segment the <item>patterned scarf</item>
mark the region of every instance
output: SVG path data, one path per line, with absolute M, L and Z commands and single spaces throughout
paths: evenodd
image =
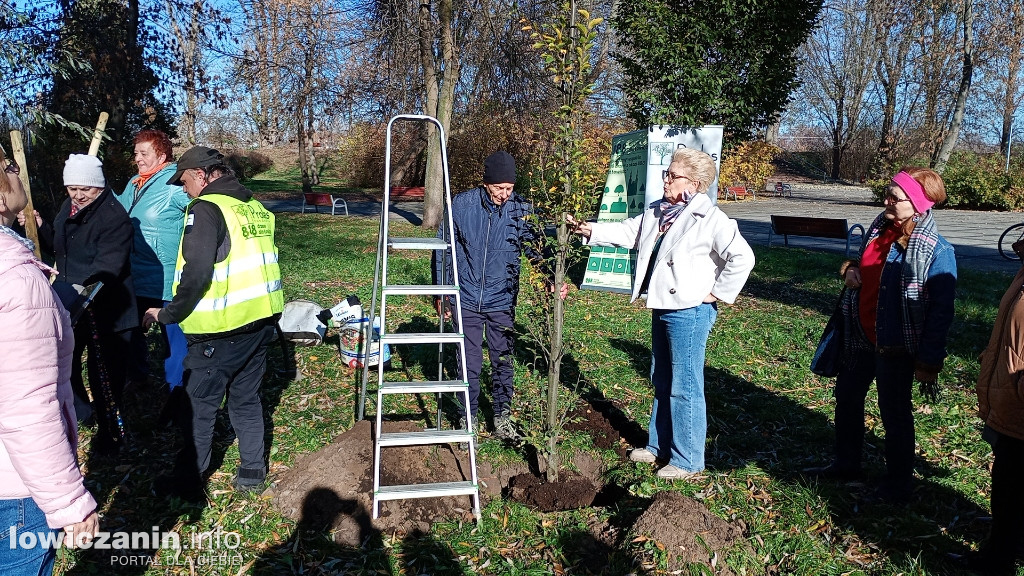
M 4 234 L 13 238 L 17 240 L 27 248 L 30 252 L 34 252 L 35 248 L 34 243 L 30 240 L 19 235 L 12 229 L 6 226 L 0 225 L 0 234 Z
M 904 345 L 910 354 L 916 353 L 923 330 L 928 299 L 926 283 L 939 241 L 939 236 L 932 213 L 928 210 L 916 224 L 908 239 L 901 272 L 900 289 L 904 299 L 902 310 L 902 326 Z M 859 290 L 847 290 L 842 305 L 844 316 L 844 349 L 848 352 L 870 350 L 870 344 L 863 332 L 859 319 Z M 879 236 L 880 230 L 885 221 L 883 213 L 875 219 L 869 230 L 862 248 Z
M 688 197 L 684 197 L 680 202 L 674 204 L 665 200 L 661 201 L 659 206 L 661 214 L 660 219 L 659 230 L 662 234 L 669 229 L 673 223 L 682 213 L 692 196 Z

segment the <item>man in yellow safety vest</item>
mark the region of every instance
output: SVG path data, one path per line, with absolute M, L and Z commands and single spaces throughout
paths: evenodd
M 229 417 L 239 443 L 240 463 L 233 485 L 238 491 L 259 492 L 266 481 L 263 411 L 259 393 L 266 362 L 267 346 L 276 336 L 276 321 L 284 307 L 277 247 L 274 242 L 275 218 L 236 178 L 217 150 L 197 145 L 183 153 L 168 184 L 181 185 L 192 200 L 187 211 L 172 284 L 173 300 L 165 307 L 146 310 L 145 323 L 147 328 L 154 322 L 179 324 L 188 342 L 184 382 L 192 410 L 191 427 L 185 425 L 186 446 L 178 458 L 173 473 L 156 481 L 155 493 L 191 500 L 204 499 L 204 477 L 209 475 L 216 414 L 227 392 Z

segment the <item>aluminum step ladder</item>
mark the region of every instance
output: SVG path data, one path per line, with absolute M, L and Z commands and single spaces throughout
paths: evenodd
M 455 239 L 451 209 L 451 198 L 447 154 L 443 127 L 435 118 L 424 115 L 397 115 L 388 122 L 387 131 L 384 187 L 373 292 L 371 299 L 370 318 L 379 311 L 380 323 L 379 337 L 368 327 L 363 340 L 370 351 L 372 338 L 379 344 L 382 361 L 383 345 L 438 345 L 438 381 L 386 381 L 383 361 L 377 363 L 376 422 L 374 433 L 373 493 L 372 518 L 378 518 L 381 501 L 391 500 L 466 495 L 472 498 L 474 516 L 479 524 L 481 519 L 479 487 L 475 456 L 476 442 L 474 422 L 469 410 L 469 389 L 466 371 L 464 335 L 460 332 L 447 332 L 443 315 L 439 315 L 438 331 L 422 333 L 392 333 L 388 331 L 387 306 L 389 296 L 434 296 L 454 302 L 451 310 L 457 327 L 463 326 L 457 264 L 453 248 Z M 392 128 L 397 121 L 413 121 L 434 123 L 439 138 L 444 180 L 444 217 L 438 237 L 398 238 L 390 236 L 389 220 Z M 433 444 L 468 445 L 470 479 L 465 481 L 381 486 L 381 453 L 383 448 Z M 414 432 L 382 433 L 383 402 L 386 395 L 424 394 L 435 393 L 437 400 L 436 427 Z M 448 277 L 456 279 L 452 285 L 408 285 L 392 284 L 388 277 L 389 250 L 397 260 L 407 250 L 441 250 L 442 281 Z M 442 397 L 443 393 L 455 393 L 466 409 L 465 428 L 442 429 Z M 444 380 L 443 355 L 446 346 L 455 346 L 458 355 L 459 379 Z M 357 417 L 363 419 L 369 375 L 369 362 L 364 362 Z M 447 264 L 450 259 L 451 275 L 447 274 Z M 378 293 L 381 307 L 377 310 Z

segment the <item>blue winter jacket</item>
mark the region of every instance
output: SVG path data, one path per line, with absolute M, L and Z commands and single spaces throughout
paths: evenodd
M 452 208 L 459 279 L 459 285 L 463 308 L 479 312 L 511 310 L 515 307 L 519 290 L 520 258 L 525 249 L 529 255 L 534 253 L 529 243 L 537 237 L 533 227 L 526 219 L 533 209 L 522 197 L 515 193 L 501 206 L 494 206 L 483 186 L 460 193 L 453 197 Z M 445 253 L 438 251 L 434 258 L 434 279 L 442 278 L 440 253 L 446 255 L 445 283 L 452 284 L 450 259 Z M 439 227 L 438 237 L 443 238 L 444 227 Z
M 168 301 L 172 299 L 171 287 L 178 250 L 182 235 L 185 212 L 190 200 L 182 187 L 169 185 L 167 181 L 177 169 L 175 162 L 169 164 L 149 178 L 141 188 L 132 182 L 127 185 L 125 191 L 114 195 L 127 212 L 134 228 L 134 245 L 131 255 L 131 270 L 136 295 Z
M 954 306 L 957 271 L 954 247 L 939 235 L 939 241 L 935 249 L 934 257 L 925 282 L 926 310 L 924 325 L 919 328 L 921 336 L 915 360 L 919 363 L 940 368 L 947 354 L 947 334 L 954 318 Z M 902 309 L 907 299 L 901 288 L 901 278 L 907 249 L 895 241 L 891 247 L 881 274 L 879 295 L 876 313 L 876 346 L 888 348 L 902 348 L 904 344 Z

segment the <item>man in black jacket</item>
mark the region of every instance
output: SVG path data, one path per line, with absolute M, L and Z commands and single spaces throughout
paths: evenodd
M 263 412 L 259 391 L 266 365 L 267 345 L 276 337 L 276 320 L 284 306 L 277 249 L 274 243 L 274 218 L 233 175 L 218 151 L 198 145 L 185 152 L 178 161 L 177 171 L 168 182 L 182 185 L 193 201 L 189 206 L 175 271 L 172 301 L 164 308 L 151 308 L 144 313 L 147 326 L 154 322 L 180 324 L 188 342 L 184 382 L 193 413 L 190 443 L 179 457 L 173 477 L 156 484 L 157 491 L 192 499 L 202 497 L 202 477 L 209 472 L 216 413 L 227 393 L 229 418 L 239 442 L 240 464 L 233 486 L 239 491 L 252 492 L 260 490 L 266 479 Z
M 485 331 L 491 368 L 492 396 L 494 415 L 494 436 L 503 439 L 515 439 L 519 435 L 511 419 L 511 405 L 514 392 L 514 374 L 512 362 L 514 317 L 519 288 L 520 256 L 535 238 L 535 230 L 527 218 L 531 212 L 531 206 L 513 190 L 516 179 L 515 161 L 506 151 L 496 151 L 485 160 L 482 186 L 458 194 L 451 201 L 455 235 L 454 251 L 457 259 L 466 355 L 466 370 L 469 383 L 470 412 L 476 422 Z M 441 280 L 441 261 L 435 257 L 435 279 Z M 450 260 L 444 270 L 451 275 Z M 449 276 L 443 283 L 454 284 Z

